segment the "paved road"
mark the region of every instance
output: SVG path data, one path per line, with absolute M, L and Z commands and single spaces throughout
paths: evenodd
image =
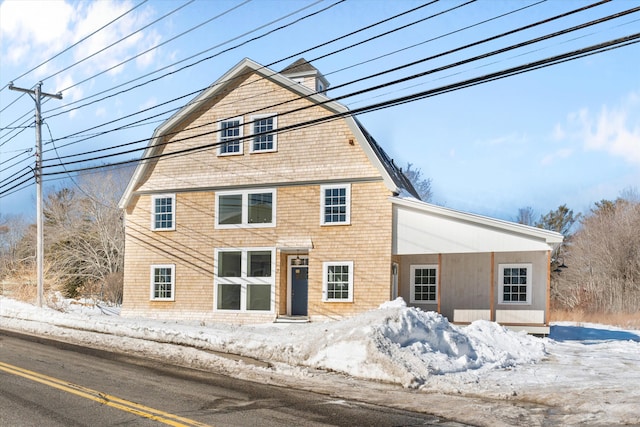
M 456 425 L 429 415 L 334 399 L 325 395 L 249 382 L 209 373 L 164 365 L 160 363 L 41 339 L 27 338 L 0 330 L 0 425 L 5 426 L 152 426 L 165 424 L 177 426 L 344 426 L 391 426 Z

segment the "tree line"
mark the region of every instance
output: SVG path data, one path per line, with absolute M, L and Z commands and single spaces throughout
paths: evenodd
M 535 220 L 534 210 L 529 207 L 519 209 L 516 222 L 539 227 L 559 232 L 565 236 L 564 242 L 552 255 L 551 301 L 555 309 L 573 311 L 579 310 L 586 313 L 623 313 L 628 314 L 637 313 L 640 309 L 640 196 L 636 189 L 627 189 L 616 200 L 600 200 L 585 214 L 575 214 L 565 204 Z

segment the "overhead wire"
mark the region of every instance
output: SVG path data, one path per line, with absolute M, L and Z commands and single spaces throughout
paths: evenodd
M 21 78 L 34 71 L 44 65 L 48 63 L 85 41 L 91 37 L 124 17 L 133 11 L 147 2 L 149 0 L 143 0 L 133 7 L 107 23 L 92 32 L 48 59 L 44 61 L 15 78 L 10 81 L 15 82 Z M 0 113 L 4 111 L 16 101 L 14 101 L 0 110 Z M 6 84 L 0 91 L 5 89 L 10 84 Z
M 367 29 L 369 29 L 386 22 L 415 11 L 434 3 L 436 0 L 432 1 L 432 2 L 418 6 L 383 20 L 351 32 L 347 34 L 331 40 L 304 51 L 302 53 L 309 51 L 344 38 L 358 33 Z M 202 88 L 190 93 L 168 101 L 123 117 L 89 128 L 61 138 L 60 139 L 70 138 L 84 132 L 98 128 L 117 121 L 125 119 L 144 112 L 175 101 L 200 92 L 206 88 Z M 184 107 L 184 105 L 177 108 L 151 116 L 151 118 L 157 117 L 167 113 Z M 303 19 L 328 9 L 326 8 L 306 16 L 300 19 Z M 85 138 L 72 143 L 63 145 L 63 147 L 86 140 Z M 436 14 L 427 17 L 427 19 L 440 15 Z M 282 59 L 272 63 L 273 64 L 284 61 Z M 328 7 L 333 7 L 340 2 L 337 2 Z M 426 19 L 422 19 L 414 22 L 421 22 Z M 472 2 L 470 1 L 464 4 L 466 5 Z M 456 9 L 457 7 L 448 9 L 451 10 Z M 291 25 L 289 23 L 285 26 Z M 237 44 L 234 48 L 239 46 Z M 298 56 L 296 54 L 292 56 Z M 279 28 L 284 28 L 284 26 Z
M 59 107 L 43 112 L 46 114 L 106 93 L 126 85 L 182 63 L 209 51 L 215 49 L 252 33 L 289 17 L 309 8 L 323 0 L 318 1 L 289 13 L 274 20 L 232 38 L 207 49 L 176 62 L 167 65 L 156 70 L 110 88 L 70 103 L 63 107 Z M 207 60 L 261 38 L 325 11 L 347 0 L 338 0 L 332 4 L 318 11 L 309 14 L 294 21 L 263 34 L 224 50 L 214 55 L 203 59 Z M 72 111 L 121 94 L 174 74 L 199 63 L 203 61 L 201 60 L 193 64 L 188 65 L 148 81 L 91 102 L 56 114 L 52 114 L 47 117 L 52 117 Z M 70 86 L 69 89 L 75 86 Z
M 577 59 L 600 52 L 622 47 L 640 42 L 640 33 L 630 35 L 590 46 L 517 66 L 428 90 L 343 112 L 339 112 L 326 116 L 297 123 L 271 131 L 243 136 L 237 139 L 247 139 L 262 135 L 286 132 L 350 116 L 354 116 L 415 101 L 490 82 L 526 72 Z M 200 145 L 162 154 L 150 155 L 142 159 L 133 159 L 120 162 L 115 162 L 109 165 L 114 165 L 147 161 L 210 149 L 225 142 L 216 142 L 208 144 Z M 105 165 L 84 167 L 62 172 L 58 171 L 43 173 L 43 176 L 58 175 L 62 173 L 75 172 L 103 168 Z M 217 132 L 217 130 L 186 137 L 179 139 L 183 141 L 197 138 Z M 97 160 L 114 156 L 110 155 L 90 160 Z M 67 165 L 83 162 L 83 161 L 66 162 Z M 61 165 L 49 165 L 57 167 Z
M 287 132 L 293 130 L 343 118 L 347 116 L 354 116 L 419 100 L 512 76 L 558 64 L 626 46 L 640 42 L 640 32 L 631 35 L 590 46 L 514 67 L 455 83 L 374 104 L 295 124 L 265 133 L 266 134 Z M 198 151 L 208 150 L 221 144 L 217 142 L 167 153 L 148 156 L 142 159 L 131 159 L 98 166 L 88 166 L 62 172 L 57 171 L 45 173 L 42 176 L 53 176 L 65 173 L 88 171 L 121 165 L 154 161 L 166 157 L 183 155 Z M 4 196 L 8 191 L 25 182 L 25 180 L 10 189 L 0 192 L 0 197 Z M 183 139 L 193 139 L 203 135 L 194 135 Z M 254 137 L 254 134 L 240 138 L 245 139 Z
M 79 155 L 82 155 L 82 153 L 78 154 L 69 156 L 64 156 L 67 157 L 75 157 Z M 95 150 L 92 152 L 99 151 L 103 151 L 101 150 Z M 113 155 L 118 155 L 118 153 L 117 153 Z M 352 95 L 348 95 L 346 96 L 350 96 Z M 458 65 L 457 63 L 456 65 Z M 142 141 L 144 141 L 143 139 Z
M 331 97 L 330 102 L 338 101 L 368 92 L 428 75 L 502 53 L 535 43 L 610 20 L 640 10 L 640 7 L 585 23 L 510 46 L 450 64 L 428 70 L 389 82 L 336 97 Z M 512 30 L 472 43 L 430 56 L 417 61 L 357 79 L 337 86 L 343 87 L 410 66 L 433 59 L 496 39 L 544 23 L 556 18 L 566 16 L 566 14 L 561 14 L 549 19 L 547 19 Z M 243 114 L 252 114 L 267 110 L 293 102 L 301 98 L 297 98 L 245 112 Z M 78 153 L 66 156 L 63 158 L 77 157 L 86 154 L 109 150 L 115 147 L 105 149 L 93 150 L 89 152 Z M 207 123 L 188 128 L 187 130 L 191 130 L 229 119 L 222 118 L 214 122 Z M 278 115 L 296 113 L 310 106 L 281 113 Z M 144 142 L 146 139 L 118 145 L 118 147 Z M 121 154 L 129 154 L 128 151 Z
M 323 0 L 317 0 L 317 1 L 296 10 L 268 23 L 262 25 L 252 30 L 218 45 L 217 46 L 223 45 L 228 43 L 239 38 L 263 28 L 302 11 L 309 8 L 322 1 Z M 291 23 L 280 27 L 276 29 L 277 30 L 281 29 L 298 22 L 302 20 L 327 10 L 331 8 L 340 3 L 344 2 L 346 0 L 340 0 L 318 11 L 314 12 Z M 0 142 L 0 147 L 4 145 L 16 137 L 25 130 L 21 130 L 21 131 L 14 135 L 10 138 L 4 141 Z M 22 118 L 23 118 L 30 113 L 25 113 L 23 116 L 15 120 L 10 125 L 15 123 Z M 265 36 L 276 30 L 271 31 L 259 37 Z M 26 119 L 22 124 L 28 123 L 29 119 Z M 66 90 L 77 85 L 75 85 L 65 89 Z M 49 100 L 46 99 L 43 104 Z M 170 64 L 167 68 L 174 64 Z M 74 101 L 75 103 L 80 101 Z M 63 107 L 57 107 L 60 108 L 65 108 Z M 242 5 L 246 3 L 245 1 Z M 251 40 L 258 39 L 255 38 Z M 96 76 L 94 75 L 92 78 Z
M 244 0 L 243 2 L 197 25 L 166 41 L 144 51 L 130 58 L 70 86 L 59 91 L 61 92 L 65 91 L 91 80 L 120 66 L 168 43 L 198 28 L 250 2 L 252 0 Z M 41 80 L 44 81 L 72 68 L 77 65 L 116 45 L 171 15 L 195 1 L 191 0 L 186 3 L 158 18 L 150 23 L 107 46 L 80 60 Z M 24 117 L 30 113 L 26 113 L 14 121 L 14 123 Z M 65 50 L 65 51 L 78 44 L 78 42 Z M 0 146 L 4 145 L 8 141 L 4 141 Z M 42 64 L 51 60 L 50 59 Z
M 267 69 L 273 65 L 322 47 L 360 32 L 407 14 L 434 3 L 436 0 L 413 8 L 385 19 L 325 42 L 270 63 L 261 67 Z M 461 5 L 450 8 L 442 12 L 430 15 L 406 25 L 384 33 L 375 37 L 370 38 L 362 42 L 357 43 L 356 45 L 376 39 L 383 35 L 387 35 L 400 29 L 404 29 L 410 26 L 438 16 L 442 14 L 472 3 L 477 0 L 471 0 Z M 61 138 L 71 137 L 83 132 L 97 128 L 116 121 L 125 119 L 132 116 L 182 98 L 185 96 L 180 96 L 164 103 L 114 120 L 110 122 L 104 123 Z M 344 48 L 333 51 L 321 57 L 325 57 L 343 51 Z M 198 93 L 207 88 L 202 88 L 190 93 L 192 94 Z M 182 106 L 173 110 L 176 110 L 185 107 Z M 314 58 L 311 62 L 319 58 Z
M 106 166 L 104 166 L 99 167 L 102 168 Z M 253 134 L 252 136 L 254 136 Z M 53 139 L 53 138 L 52 137 L 52 139 Z M 117 154 L 116 153 L 116 155 L 117 155 Z M 23 176 L 24 176 L 24 175 L 23 174 Z M 6 191 L 6 190 L 5 189 L 5 191 Z M 3 191 L 3 193 L 4 193 L 4 192 Z
M 271 25 L 305 10 L 321 2 L 323 0 L 318 0 L 314 2 L 260 26 L 208 49 L 177 62 L 173 63 L 147 74 L 93 95 L 67 104 L 44 112 L 43 114 L 60 109 L 73 104 L 110 91 L 116 88 L 121 87 L 130 83 L 181 63 L 221 46 L 229 43 L 261 29 Z M 332 8 L 347 0 L 338 0 L 328 6 L 297 19 L 290 23 L 281 26 L 222 51 L 217 54 L 204 59 L 211 59 L 221 54 L 229 51 L 288 27 Z M 143 85 L 138 85 L 133 87 L 83 105 L 81 107 L 90 105 L 95 103 L 121 94 L 137 88 Z M 196 64 L 189 64 L 189 65 L 168 73 L 145 83 L 146 84 L 167 76 L 174 74 Z M 80 107 L 76 107 L 57 114 L 46 116 L 49 118 L 72 111 Z M 0 142 L 0 147 L 16 136 L 17 135 L 4 142 Z M 27 115 L 27 113 L 13 122 L 14 123 Z M 77 84 L 63 90 L 67 90 L 79 84 Z

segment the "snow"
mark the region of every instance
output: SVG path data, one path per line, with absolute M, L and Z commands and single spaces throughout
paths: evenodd
M 494 322 L 478 321 L 463 327 L 452 325 L 442 315 L 409 307 L 400 299 L 384 304 L 379 308 L 341 321 L 284 324 L 238 325 L 199 322 L 167 321 L 120 317 L 117 310 L 87 302 L 58 299 L 54 308 L 41 308 L 0 296 L 0 328 L 53 338 L 83 345 L 136 355 L 256 381 L 308 389 L 338 397 L 426 412 L 474 425 L 536 425 L 545 424 L 580 425 L 640 424 L 640 332 L 590 324 L 559 323 L 552 325 L 550 338 L 540 338 L 507 330 Z

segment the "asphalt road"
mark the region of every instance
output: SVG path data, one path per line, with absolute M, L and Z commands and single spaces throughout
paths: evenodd
M 199 426 L 388 426 L 460 425 L 428 415 L 350 401 L 338 400 L 325 395 L 245 381 L 205 372 L 166 365 L 158 362 L 111 353 L 33 337 L 28 337 L 0 330 L 0 426 L 25 426 L 51 427 L 62 426 L 154 426 L 158 425 Z

